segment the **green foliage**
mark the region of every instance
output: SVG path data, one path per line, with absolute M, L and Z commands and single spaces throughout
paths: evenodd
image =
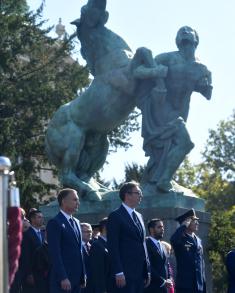
M 209 237 L 209 244 L 208 251 L 212 266 L 214 293 L 223 293 L 227 292 L 226 280 L 227 276 L 224 262 L 227 252 L 234 246 L 235 242 L 235 171 L 235 113 L 234 111 L 230 118 L 220 122 L 216 130 L 210 130 L 205 150 L 203 153 L 204 162 L 197 166 L 198 170 L 196 177 L 196 183 L 194 187 L 194 191 L 206 200 L 207 209 L 211 214 L 211 225 Z
M 123 147 L 125 149 L 129 148 L 131 145 L 128 141 L 130 137 L 130 133 L 139 130 L 139 123 L 137 118 L 138 118 L 140 114 L 138 111 L 134 110 L 133 112 L 129 114 L 128 118 L 118 127 L 111 131 L 108 135 L 108 136 L 110 143 L 111 148 L 111 152 L 116 152 L 119 147 Z
M 186 159 L 176 173 L 175 180 L 181 185 L 192 188 L 195 193 L 206 200 L 206 206 L 207 210 L 211 215 L 211 224 L 209 236 L 209 245 L 207 249 L 212 266 L 214 293 L 227 293 L 227 275 L 224 261 L 227 253 L 235 244 L 235 110 L 233 113 L 228 119 L 219 122 L 217 129 L 209 131 L 209 135 L 203 155 L 203 162 L 197 165 L 193 165 Z
M 229 180 L 235 180 L 235 109 L 231 116 L 226 120 L 220 121 L 216 130 L 209 130 L 209 138 L 207 141 L 206 148 L 203 155 L 208 165 L 211 169 L 220 171 L 223 175 L 225 177 Z
M 8 14 L 15 13 L 23 13 L 27 12 L 28 9 L 27 2 L 26 0 L 16 0 L 18 1 L 12 0 L 1 0 L 0 3 L 0 13 L 4 13 Z
M 131 181 L 135 181 L 139 183 L 141 182 L 144 174 L 145 168 L 147 166 L 143 166 L 136 164 L 138 163 L 133 162 L 130 164 L 126 164 L 125 167 L 125 171 L 124 169 L 125 174 L 125 178 L 119 183 L 117 183 L 115 179 L 113 180 L 112 184 L 114 188 L 115 189 L 119 189 L 123 183 Z
M 16 179 L 20 189 L 22 206 L 27 209 L 37 203 L 53 186 L 44 183 L 40 178 L 40 174 L 47 161 L 44 151 L 44 136 L 47 125 L 54 112 L 62 105 L 70 101 L 89 84 L 88 69 L 81 66 L 71 58 L 74 47 L 73 37 L 66 36 L 64 40 L 52 39 L 48 35 L 52 28 L 45 28 L 46 23 L 42 18 L 44 0 L 36 13 L 29 12 L 25 0 L 5 0 L 0 2 L 0 32 L 1 36 L 0 57 L 0 123 L 1 127 L 0 140 L 0 155 L 8 156 L 11 160 L 16 174 Z M 128 147 L 129 133 L 139 128 L 137 118 L 139 113 L 133 112 L 122 126 L 118 127 L 109 134 L 112 150 L 116 151 L 118 147 Z
M 41 29 L 45 24 L 41 17 L 43 6 L 41 6 L 35 14 L 26 11 L 25 1 L 13 1 L 7 0 L 1 5 L 0 24 L 1 43 L 0 50 L 0 122 L 1 126 L 0 141 L 0 154 L 7 156 L 11 159 L 16 175 L 16 179 L 20 188 L 22 204 L 26 209 L 36 203 L 36 196 L 41 197 L 47 193 L 51 186 L 42 182 L 39 175 L 41 170 L 41 166 L 46 162 L 44 151 L 44 133 L 48 122 L 54 111 L 61 105 L 71 100 L 77 94 L 77 90 L 81 89 L 88 84 L 88 71 L 73 60 L 70 56 L 73 49 L 73 41 L 65 38 L 62 42 L 47 36 L 51 28 Z
M 138 164 L 133 162 L 132 164 L 126 164 L 125 169 L 125 182 L 134 181 L 138 182 L 140 183 L 143 177 L 144 172 L 145 168 L 145 166 L 138 165 Z
M 192 188 L 194 185 L 196 180 L 197 170 L 197 166 L 194 166 L 187 157 L 185 159 L 177 171 L 173 178 L 178 184 L 188 188 Z
M 224 210 L 224 211 L 232 207 L 235 203 L 235 187 L 234 182 L 229 181 L 223 178 L 223 176 L 218 170 L 216 171 L 211 170 L 206 163 L 198 165 L 200 166 L 200 171 L 198 171 L 197 178 L 198 182 L 193 188 L 194 191 L 206 200 L 206 206 L 209 211 Z
M 234 248 L 235 238 L 235 206 L 234 206 L 227 211 L 216 211 L 212 212 L 211 221 L 211 227 L 209 237 L 209 248 L 208 246 L 209 255 L 212 265 L 212 270 L 214 290 L 213 292 L 218 293 L 227 293 L 227 275 L 225 267 L 225 259 L 226 255 L 233 246 Z

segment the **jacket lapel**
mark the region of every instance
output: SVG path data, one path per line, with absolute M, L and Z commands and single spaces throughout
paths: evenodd
M 80 247 L 80 249 L 82 249 L 81 244 L 81 242 L 80 244 L 77 236 L 75 233 L 75 232 L 66 218 L 60 211 L 59 214 L 58 214 L 62 223 L 62 225 L 64 225 L 69 232 L 70 230 L 70 232 L 78 243 L 79 243 Z M 76 224 L 76 219 L 75 222 Z M 80 229 L 79 232 L 80 234 Z
M 131 227 L 133 231 L 136 235 L 137 237 L 141 238 L 139 231 L 135 224 L 130 215 L 125 208 L 125 206 L 124 208 L 122 204 L 121 207 L 119 209 L 120 212 L 123 217 L 125 217 L 127 224 Z
M 144 236 L 143 234 L 144 238 L 146 237 L 146 233 L 144 224 L 142 216 L 139 212 L 136 211 L 137 216 L 141 224 L 143 232 Z
M 149 240 L 151 244 L 153 251 L 158 254 L 161 258 L 161 259 L 165 260 L 166 258 L 165 250 L 164 249 L 162 244 L 162 254 L 158 246 L 153 242 L 151 238 L 149 238 Z

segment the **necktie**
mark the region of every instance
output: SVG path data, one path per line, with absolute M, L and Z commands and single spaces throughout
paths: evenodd
M 75 226 L 74 222 L 72 218 L 70 218 L 69 221 L 73 229 L 75 230 Z
M 80 243 L 80 234 L 77 229 L 74 221 L 73 218 L 70 218 L 69 221 L 77 238 L 77 239 Z
M 87 243 L 85 243 L 85 248 L 88 255 L 89 255 L 90 245 Z
M 42 242 L 42 238 L 41 231 L 39 229 L 37 232 L 37 235 L 40 241 L 41 244 Z
M 140 222 L 135 212 L 133 210 L 132 215 L 132 217 L 136 226 L 138 229 L 140 235 L 143 239 L 143 230 Z
M 159 242 L 161 241 L 157 241 L 158 248 L 160 252 L 161 256 L 163 256 L 163 252 L 161 243 Z

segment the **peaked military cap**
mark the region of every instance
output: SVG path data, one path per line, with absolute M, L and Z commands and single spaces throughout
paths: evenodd
M 98 223 L 96 224 L 91 224 L 92 229 L 95 229 L 100 228 L 100 224 Z
M 176 218 L 175 217 L 175 221 L 179 222 L 180 224 L 188 218 L 199 219 L 196 215 L 195 211 L 193 208 L 189 210 L 185 213 L 181 215 Z

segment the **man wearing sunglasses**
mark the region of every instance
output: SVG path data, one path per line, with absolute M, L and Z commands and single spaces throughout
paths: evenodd
M 180 226 L 171 237 L 171 243 L 173 247 L 175 253 L 177 265 L 176 286 L 176 293 L 206 293 L 205 278 L 205 267 L 203 257 L 203 249 L 201 239 L 195 234 L 198 230 L 199 224 L 199 218 L 197 217 L 194 209 L 190 209 L 190 210 L 176 218 L 175 220 L 179 222 Z
M 145 240 L 145 230 L 142 215 L 135 210 L 135 209 L 139 204 L 142 198 L 142 193 L 137 182 L 128 182 L 123 185 L 119 191 L 119 195 L 122 202 L 120 208 L 112 212 L 109 216 L 107 226 L 107 234 L 108 248 L 110 255 L 112 270 L 114 281 L 114 293 L 142 293 L 144 286 L 148 286 L 150 282 L 150 275 L 149 264 Z

